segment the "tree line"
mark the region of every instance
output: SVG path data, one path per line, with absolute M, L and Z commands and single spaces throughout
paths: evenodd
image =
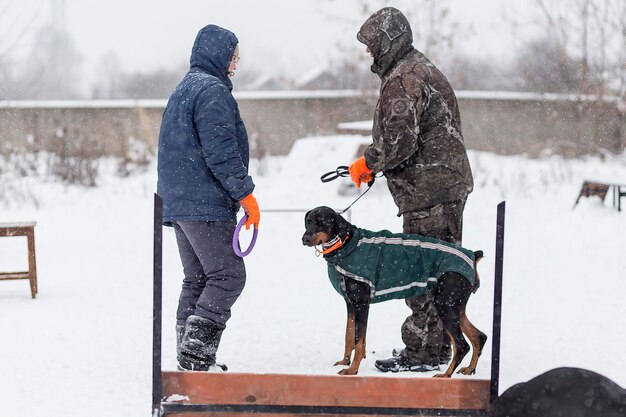
M 530 22 L 510 22 L 511 32 L 522 31 L 522 25 L 533 27 L 535 35 L 522 43 L 511 62 L 503 63 L 455 53 L 454 46 L 459 37 L 473 35 L 450 17 L 450 3 L 444 0 L 410 0 L 403 6 L 414 30 L 415 45 L 440 67 L 456 89 L 520 91 L 580 94 L 612 94 L 624 96 L 626 91 L 626 3 L 622 0 L 533 0 L 528 4 L 534 12 Z M 108 52 L 102 57 L 97 74 L 91 74 L 92 85 L 84 88 L 81 57 L 70 35 L 50 24 L 40 28 L 36 33 L 28 51 L 20 61 L 0 55 L 0 100 L 29 99 L 86 99 L 167 98 L 188 68 L 184 61 L 173 69 L 159 68 L 145 72 L 126 72 L 116 52 Z M 234 80 L 236 89 L 287 89 L 310 88 L 343 89 L 376 89 L 380 83 L 369 70 L 367 59 L 361 51 L 350 50 L 338 41 L 339 58 L 331 61 L 321 76 L 307 85 L 298 84 L 297 80 L 284 76 L 269 79 L 260 71 L 242 66 Z M 359 14 L 351 18 L 351 26 L 363 21 L 371 12 L 385 5 L 381 0 L 362 0 Z M 335 0 L 325 0 L 330 10 Z

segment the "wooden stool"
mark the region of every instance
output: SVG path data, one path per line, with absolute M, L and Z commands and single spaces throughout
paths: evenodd
M 37 285 L 36 260 L 35 250 L 34 229 L 36 222 L 25 222 L 23 223 L 0 223 L 0 237 L 26 236 L 27 240 L 28 250 L 29 268 L 27 272 L 0 272 L 0 280 L 10 280 L 27 279 L 30 281 L 31 293 L 33 300 L 38 292 Z

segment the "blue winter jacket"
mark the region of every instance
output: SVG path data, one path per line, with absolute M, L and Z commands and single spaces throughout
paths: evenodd
M 238 202 L 253 191 L 254 183 L 248 174 L 249 146 L 247 134 L 236 102 L 231 93 L 232 84 L 228 77 L 228 68 L 238 42 L 237 38 L 232 32 L 211 24 L 200 30 L 193 45 L 190 61 L 190 69 L 171 95 L 163 115 L 158 146 L 158 178 L 157 191 L 164 201 L 163 221 L 166 226 L 173 221 L 190 221 L 235 220 L 240 206 Z

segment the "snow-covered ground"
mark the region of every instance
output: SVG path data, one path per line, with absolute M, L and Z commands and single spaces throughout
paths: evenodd
M 0 210 L 0 222 L 35 220 L 39 285 L 38 298 L 31 300 L 27 281 L 0 281 L 0 415 L 4 417 L 73 416 L 137 416 L 149 413 L 151 394 L 152 270 L 152 204 L 156 177 L 153 165 L 147 173 L 124 179 L 105 172 L 97 188 L 67 187 L 45 179 L 0 179 L 0 189 L 19 197 L 24 203 Z M 496 204 L 507 200 L 501 366 L 501 390 L 551 368 L 567 365 L 593 369 L 626 387 L 626 363 L 619 358 L 626 349 L 626 260 L 626 213 L 612 209 L 610 195 L 603 205 L 599 199 L 583 199 L 576 209 L 572 208 L 583 179 L 602 180 L 626 184 L 626 155 L 570 160 L 552 157 L 538 160 L 469 152 L 476 185 L 465 210 L 464 246 L 485 251 L 487 257 L 480 265 L 481 287 L 468 304 L 468 318 L 491 336 Z M 303 213 L 264 212 L 256 248 L 246 260 L 248 279 L 246 289 L 236 304 L 218 356 L 234 372 L 333 374 L 339 370 L 331 365 L 342 356 L 346 306 L 327 280 L 325 262 L 301 244 Z M 319 175 L 352 161 L 357 145 L 368 140 L 362 136 L 300 139 L 289 157 L 254 162 L 251 171 L 257 184 L 255 193 L 262 209 L 309 209 L 318 205 L 345 208 L 357 195 L 339 195 L 338 190 L 345 191 L 348 178 L 322 185 Z M 360 375 L 381 375 L 373 366 L 375 359 L 388 357 L 394 347 L 401 346 L 399 327 L 409 312 L 401 299 L 372 306 L 368 331 L 368 354 L 360 369 Z M 164 369 L 175 368 L 174 317 L 182 273 L 172 230 L 164 229 Z M 351 210 L 351 221 L 362 228 L 401 231 L 401 222 L 382 178 Z M 0 271 L 26 268 L 23 238 L 4 238 L 0 240 Z M 475 378 L 489 378 L 491 346 L 489 339 Z M 401 374 L 388 377 L 428 377 L 432 374 Z

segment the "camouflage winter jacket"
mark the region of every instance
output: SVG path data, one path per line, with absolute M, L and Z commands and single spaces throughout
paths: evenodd
M 476 279 L 475 256 L 473 252 L 457 245 L 415 234 L 392 233 L 386 230 L 376 232 L 358 228 L 341 249 L 324 257 L 328 264 L 328 276 L 335 290 L 345 298 L 345 276 L 369 284 L 372 304 L 392 299 L 399 299 L 419 296 L 436 288 L 438 279 L 446 272 L 457 272 L 474 285 Z
M 413 48 L 411 30 L 407 20 L 397 9 L 388 7 L 381 10 L 370 17 L 358 32 L 357 39 L 369 47 L 374 57 L 374 63 L 370 69 L 381 77 L 380 97 L 375 110 L 372 134 L 373 142 L 364 152 L 367 166 L 375 172 L 384 172 L 390 191 L 399 210 L 398 215 L 443 203 L 464 200 L 473 188 L 473 179 L 461 131 L 461 121 L 456 97 L 446 77 L 421 53 Z

